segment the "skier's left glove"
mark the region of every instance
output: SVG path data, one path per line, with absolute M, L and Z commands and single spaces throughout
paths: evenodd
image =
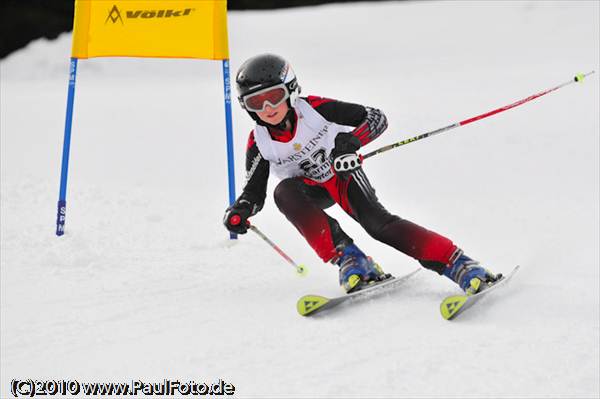
M 337 175 L 346 179 L 351 172 L 361 167 L 362 157 L 355 152 L 361 147 L 361 143 L 359 139 L 351 133 L 339 133 L 335 139 L 335 146 L 330 155 L 331 163 L 332 161 L 333 168 Z
M 234 204 L 226 209 L 223 221 L 225 226 L 230 232 L 240 234 L 246 234 L 249 224 L 248 219 L 252 214 L 254 207 L 250 201 L 243 199 L 238 199 Z

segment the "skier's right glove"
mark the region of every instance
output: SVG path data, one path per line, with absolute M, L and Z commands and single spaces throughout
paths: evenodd
M 225 226 L 230 232 L 240 234 L 245 234 L 247 231 L 249 223 L 248 218 L 253 215 L 254 205 L 250 201 L 243 199 L 238 199 L 234 204 L 226 209 L 223 221 Z

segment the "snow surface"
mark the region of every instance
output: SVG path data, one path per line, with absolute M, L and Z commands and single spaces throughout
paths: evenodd
M 452 238 L 465 251 L 496 272 L 508 272 L 516 263 L 523 266 L 517 277 L 498 295 L 452 322 L 443 321 L 437 309 L 441 298 L 458 291 L 451 282 L 425 270 L 401 290 L 310 320 L 296 315 L 295 302 L 304 293 L 339 294 L 336 268 L 319 260 L 269 199 L 254 223 L 312 272 L 303 279 L 253 233 L 231 243 L 220 221 L 227 203 L 226 164 L 220 62 L 184 60 L 96 59 L 79 62 L 65 237 L 54 236 L 71 35 L 66 34 L 53 41 L 39 40 L 1 61 L 1 398 L 9 397 L 9 381 L 14 378 L 54 379 L 69 378 L 84 381 L 160 381 L 166 377 L 210 382 L 221 378 L 234 384 L 239 397 L 599 397 L 599 180 L 599 74 L 507 112 L 373 158 L 364 166 L 383 203 L 393 212 Z M 366 151 L 499 107 L 572 78 L 576 72 L 599 71 L 599 2 L 418 2 L 336 5 L 278 11 L 229 13 L 232 71 L 248 57 L 266 51 L 282 54 L 292 62 L 304 92 L 377 106 L 386 112 L 391 128 Z M 337 209 L 331 212 L 364 250 L 377 259 L 387 271 L 400 275 L 418 268 L 417 262 L 370 238 L 357 224 Z M 251 121 L 235 102 L 234 119 L 238 194 L 243 182 L 243 155 Z

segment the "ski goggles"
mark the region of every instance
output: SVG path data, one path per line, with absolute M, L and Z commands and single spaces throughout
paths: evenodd
M 243 104 L 246 110 L 253 112 L 263 112 L 267 104 L 273 108 L 274 108 L 280 105 L 290 97 L 289 91 L 284 83 L 261 90 L 242 97 Z

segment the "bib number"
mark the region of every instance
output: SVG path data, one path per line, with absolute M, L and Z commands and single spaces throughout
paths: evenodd
M 326 162 L 326 148 L 321 148 L 310 155 L 310 159 L 305 159 L 299 163 L 299 167 L 304 171 L 306 175 L 310 175 L 313 170 Z

